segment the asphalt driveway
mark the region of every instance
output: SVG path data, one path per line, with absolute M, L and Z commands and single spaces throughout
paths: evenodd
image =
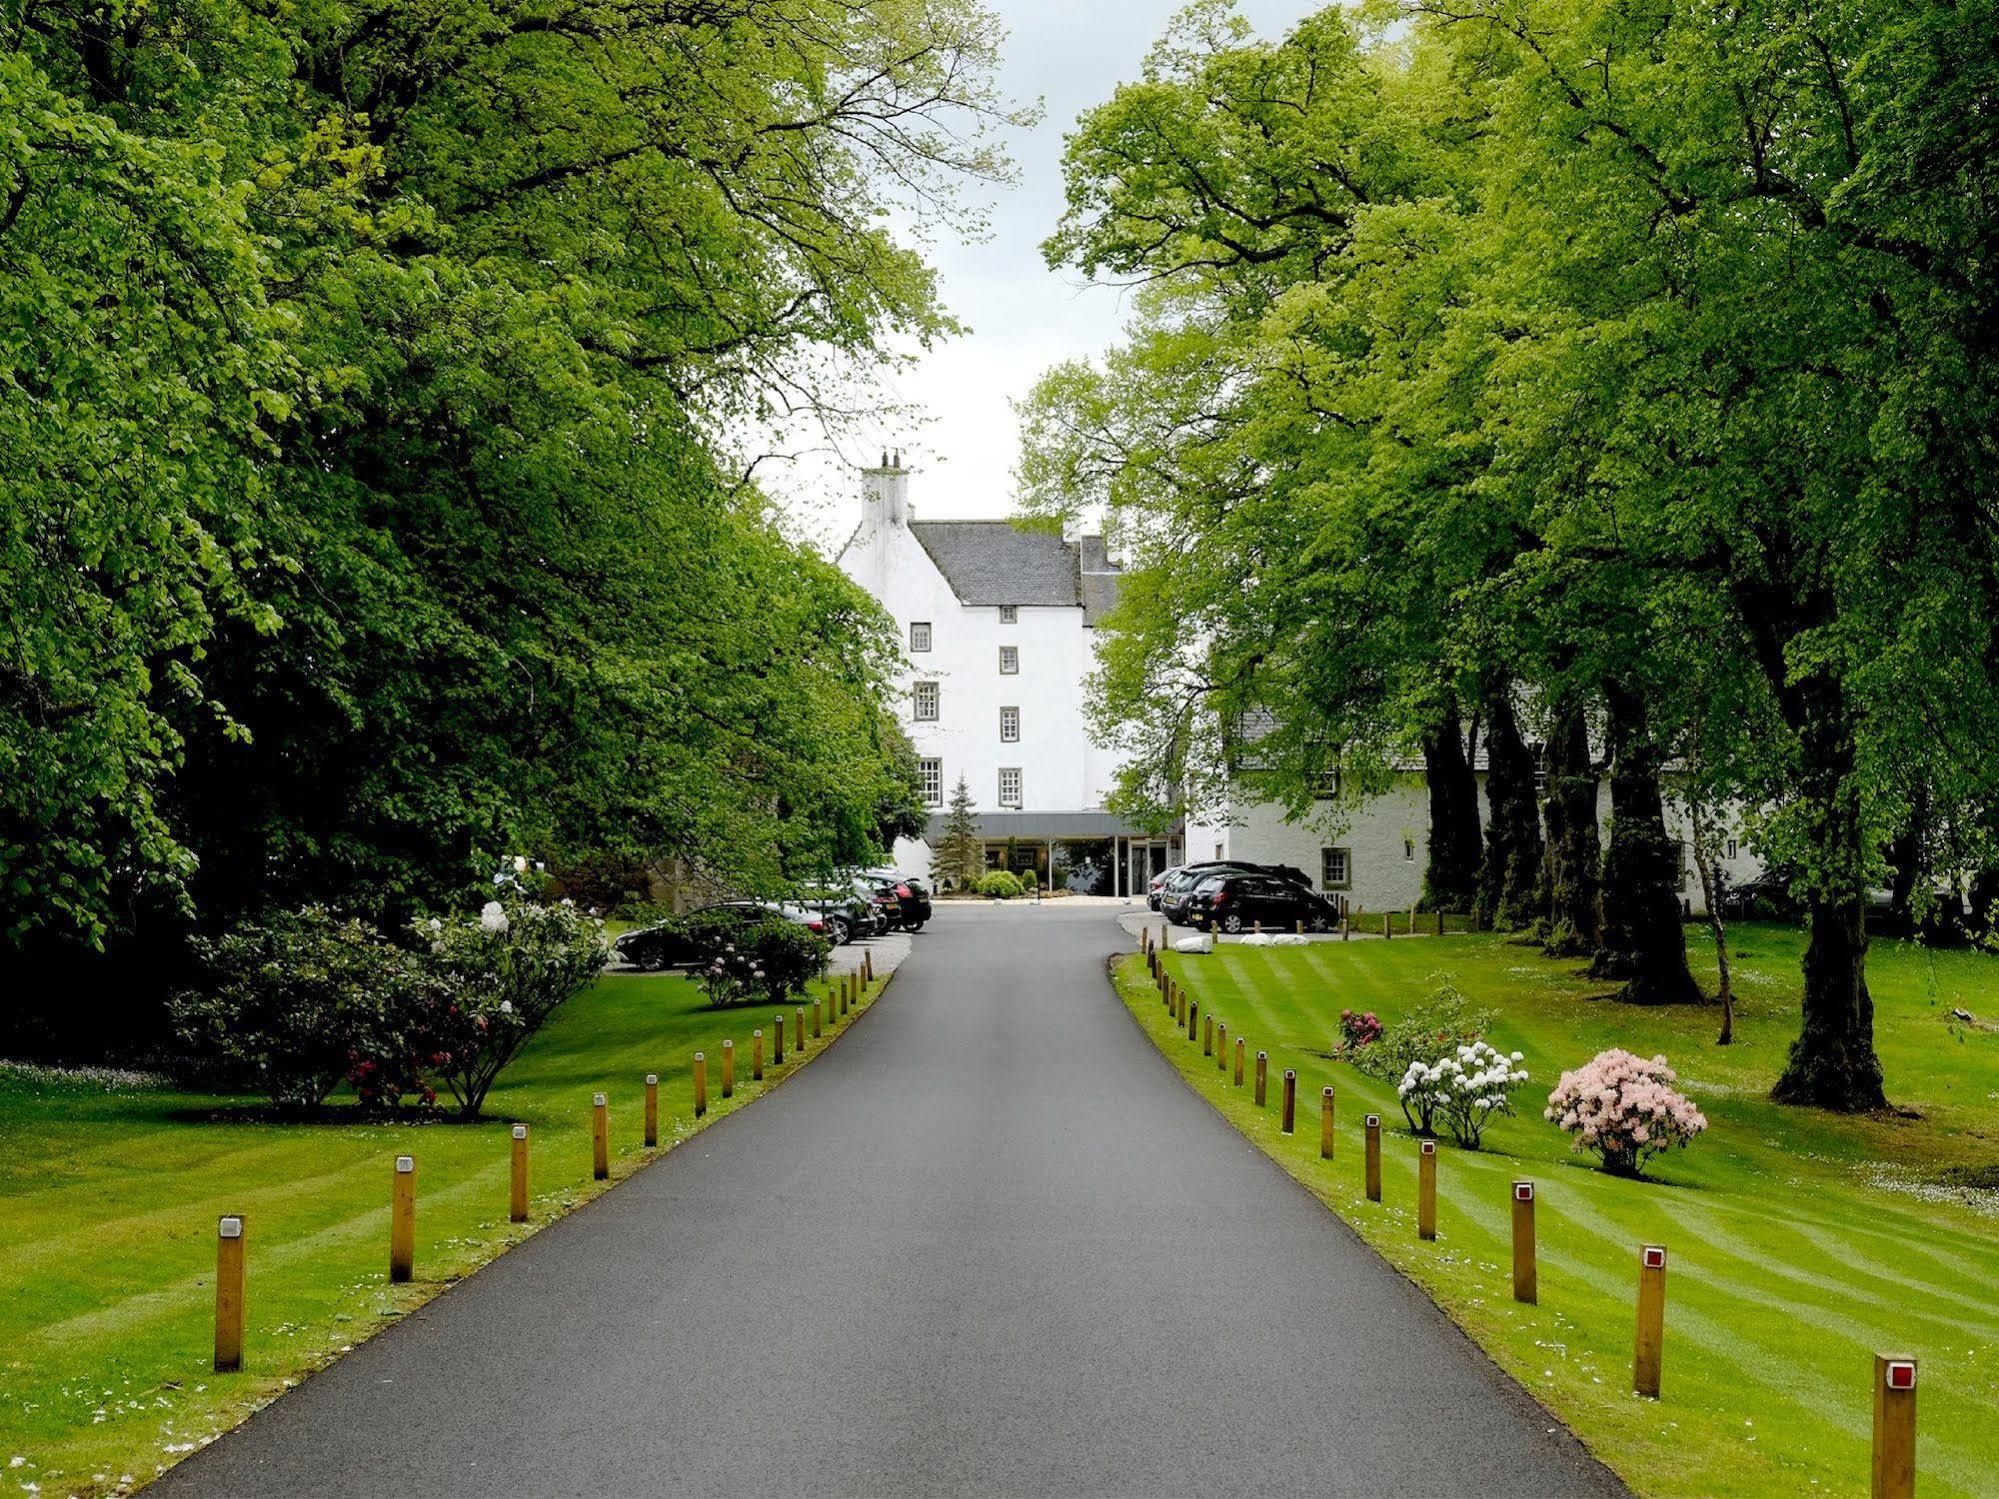
M 882 1001 L 833 1048 L 768 1098 L 720 1123 L 434 1301 L 159 1480 L 158 1494 L 1107 1494 L 1554 1495 L 1623 1491 L 1423 1298 L 1183 1086 L 1107 990 L 1104 957 L 1129 941 L 1110 911 L 941 908 Z

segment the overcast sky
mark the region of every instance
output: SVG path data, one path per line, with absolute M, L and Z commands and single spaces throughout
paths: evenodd
M 1041 124 L 1010 139 L 1020 183 L 993 196 L 989 239 L 966 246 L 944 238 L 931 247 L 946 302 L 971 332 L 937 349 L 896 382 L 901 396 L 921 403 L 932 419 L 919 431 L 883 429 L 866 450 L 900 446 L 912 475 L 911 502 L 924 518 L 996 517 L 1011 513 L 1018 430 L 1009 402 L 1025 394 L 1043 369 L 1064 359 L 1093 354 L 1115 341 L 1125 314 L 1117 289 L 1079 286 L 1072 274 L 1048 271 L 1038 248 L 1056 224 L 1063 205 L 1062 142 L 1080 112 L 1107 98 L 1119 82 L 1135 77 L 1143 56 L 1179 5 L 1176 0 L 990 0 L 1011 30 L 1000 86 L 1012 100 L 1045 102 Z M 829 551 L 844 541 L 859 516 L 859 481 L 854 472 L 827 462 L 802 463 L 763 475 L 807 534 Z M 1307 0 L 1238 0 L 1239 11 L 1264 35 L 1276 35 L 1317 6 Z

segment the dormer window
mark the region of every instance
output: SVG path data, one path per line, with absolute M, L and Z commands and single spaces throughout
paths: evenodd
M 932 624 L 926 621 L 914 621 L 909 626 L 909 648 L 912 653 L 932 651 Z
M 1001 605 L 999 609 L 999 623 L 1006 625 L 1018 624 L 1018 607 L 1014 605 Z
M 1017 646 L 1003 644 L 999 649 L 999 670 L 1001 674 L 1017 674 L 1019 670 L 1019 651 Z

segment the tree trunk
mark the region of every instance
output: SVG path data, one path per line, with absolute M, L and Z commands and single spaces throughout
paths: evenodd
M 1829 667 L 1820 664 L 1801 677 L 1794 674 L 1785 645 L 1808 629 L 1826 626 L 1835 614 L 1829 598 L 1817 592 L 1802 599 L 1781 584 L 1737 585 L 1738 601 L 1760 664 L 1785 721 L 1797 737 L 1799 754 L 1792 790 L 1805 817 L 1812 867 L 1807 869 L 1806 911 L 1810 937 L 1803 964 L 1802 1028 L 1771 1095 L 1776 1101 L 1852 1112 L 1885 1107 L 1882 1072 L 1872 1039 L 1873 1008 L 1865 979 L 1865 905 L 1866 837 L 1857 777 L 1854 717 L 1842 684 Z
M 1926 788 L 1918 785 L 1902 830 L 1888 845 L 1887 856 L 1890 867 L 1890 900 L 1884 929 L 1899 935 L 1913 934 L 1918 926 L 1917 895 L 1918 884 L 1925 874 L 1925 835 L 1928 818 L 1928 797 Z M 1925 910 L 1921 916 L 1928 917 L 1931 913 Z M 1928 905 L 1926 890 L 1923 904 Z
M 1630 1003 L 1654 1004 L 1699 1001 L 1700 995 L 1688 967 L 1682 922 L 1677 848 L 1665 829 L 1659 775 L 1660 753 L 1650 737 L 1643 701 L 1614 683 L 1605 685 L 1611 755 L 1611 820 L 1602 871 L 1598 944 L 1591 970 L 1591 977 L 1626 981 L 1619 997 Z
M 1549 919 L 1543 947 L 1550 956 L 1578 956 L 1594 953 L 1597 945 L 1599 844 L 1596 819 L 1598 782 L 1590 756 L 1586 715 L 1580 702 L 1565 704 L 1556 711 L 1547 746 L 1548 783 L 1546 802 Z
M 1689 821 L 1691 841 L 1709 923 L 1716 947 L 1718 978 L 1717 998 L 1723 1010 L 1722 1025 L 1716 1044 L 1726 1046 L 1733 1041 L 1733 1003 L 1722 886 L 1714 863 L 1705 812 L 1697 795 L 1689 802 Z
M 1422 901 L 1425 909 L 1469 912 L 1476 897 L 1480 862 L 1480 840 L 1476 782 L 1454 697 L 1425 735 L 1422 744 L 1428 787 L 1430 818 L 1430 838 Z
M 1486 787 L 1488 810 L 1485 857 L 1480 876 L 1475 912 L 1479 926 L 1509 930 L 1531 925 L 1546 915 L 1548 907 L 1547 872 L 1536 791 L 1534 760 L 1519 732 L 1511 698 L 1511 683 L 1502 677 L 1486 692 L 1484 709 L 1488 763 Z

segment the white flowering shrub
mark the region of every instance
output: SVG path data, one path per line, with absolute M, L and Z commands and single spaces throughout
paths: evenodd
M 1470 1041 L 1431 1060 L 1411 1061 L 1397 1088 L 1398 1096 L 1411 1129 L 1423 1135 L 1436 1134 L 1439 1121 L 1462 1147 L 1478 1149 L 1485 1127 L 1495 1116 L 1515 1114 L 1511 1095 L 1529 1080 L 1521 1052 L 1503 1053 L 1482 1041 Z
M 1647 1060 L 1618 1048 L 1601 1052 L 1582 1068 L 1563 1073 L 1547 1104 L 1545 1117 L 1573 1136 L 1572 1150 L 1597 1152 L 1607 1173 L 1629 1176 L 1641 1175 L 1646 1160 L 1663 1149 L 1682 1148 L 1707 1127 L 1707 1120 L 1694 1103 L 1671 1086 L 1678 1078 L 1662 1054 Z

